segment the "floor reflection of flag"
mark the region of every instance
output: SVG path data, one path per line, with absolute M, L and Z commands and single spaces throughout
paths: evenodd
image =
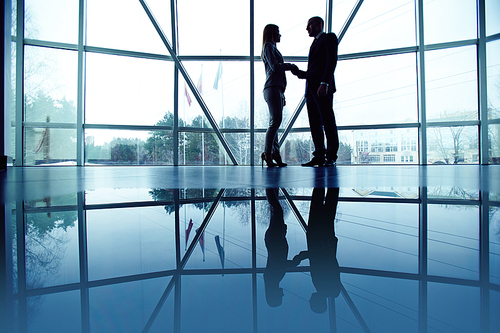
M 223 268 L 224 268 L 225 254 L 224 250 L 220 243 L 220 239 L 219 235 L 216 235 L 215 238 L 216 245 L 218 252 L 222 267 Z
M 187 245 L 190 233 L 193 226 L 193 223 L 191 218 L 188 226 L 188 227 L 185 232 L 186 233 L 185 242 L 186 248 L 187 246 Z
M 200 237 L 199 239 L 199 243 L 203 254 L 203 261 L 205 261 L 205 256 L 204 239 L 204 232 L 203 232 Z M 196 231 L 197 234 L 198 232 L 199 228 L 197 228 Z

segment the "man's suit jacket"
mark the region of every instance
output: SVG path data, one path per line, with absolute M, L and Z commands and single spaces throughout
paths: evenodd
M 332 94 L 336 91 L 334 76 L 334 71 L 336 67 L 338 54 L 338 41 L 337 36 L 333 33 L 321 33 L 319 37 L 314 40 L 310 48 L 308 60 L 308 67 L 305 75 L 307 87 L 315 92 L 319 86 L 321 82 L 325 82 L 329 84 Z

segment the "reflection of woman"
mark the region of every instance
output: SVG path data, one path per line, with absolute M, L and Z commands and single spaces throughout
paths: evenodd
M 279 285 L 285 274 L 287 268 L 298 265 L 291 260 L 287 260 L 289 247 L 286 238 L 287 225 L 284 222 L 283 210 L 278 199 L 278 188 L 270 188 L 266 190 L 266 197 L 270 205 L 270 222 L 265 234 L 265 242 L 268 253 L 266 268 L 264 274 L 264 279 L 266 299 L 269 306 L 276 307 L 282 304 L 283 290 Z
M 283 162 L 279 152 L 277 133 L 282 120 L 282 113 L 285 102 L 284 92 L 286 87 L 286 80 L 285 71 L 298 68 L 294 64 L 283 62 L 283 57 L 276 47 L 276 43 L 280 42 L 281 36 L 279 32 L 279 27 L 273 24 L 269 24 L 264 28 L 263 35 L 263 44 L 261 56 L 266 70 L 266 80 L 263 93 L 269 109 L 270 118 L 265 141 L 265 151 L 261 154 L 262 164 L 265 161 L 268 167 L 273 167 L 277 166 L 282 167 L 288 165 Z M 275 160 L 277 164 L 272 161 Z

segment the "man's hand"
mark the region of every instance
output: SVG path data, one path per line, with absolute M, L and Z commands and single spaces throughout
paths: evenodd
M 326 96 L 328 92 L 328 85 L 324 84 L 320 84 L 320 85 L 317 91 L 318 96 L 321 97 Z

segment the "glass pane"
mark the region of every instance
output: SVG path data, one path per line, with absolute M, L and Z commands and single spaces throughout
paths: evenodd
M 353 53 L 411 46 L 416 45 L 415 32 L 415 6 L 413 1 L 399 0 L 393 1 L 367 1 L 363 3 L 339 45 L 339 54 Z
M 428 205 L 428 255 L 427 262 L 429 275 L 433 275 L 476 280 L 479 278 L 479 210 L 477 206 L 443 205 Z
M 433 186 L 429 185 L 427 188 L 427 194 L 428 198 L 437 199 L 443 199 L 466 200 L 480 200 L 480 193 L 478 189 L 460 187 L 456 186 L 449 186 L 443 185 Z
M 87 45 L 101 47 L 144 52 L 162 54 L 168 54 L 168 51 L 139 1 L 129 0 L 87 0 Z M 170 6 L 170 2 L 157 0 L 146 1 L 170 43 L 171 43 Z M 125 67 L 123 69 L 129 70 L 131 68 Z
M 312 153 L 314 150 L 314 146 L 312 142 L 311 135 L 309 132 L 303 133 L 289 133 L 285 141 L 281 147 L 281 155 L 284 162 L 290 165 L 299 165 L 303 163 L 308 162 L 312 157 Z M 262 152 L 264 148 L 265 135 L 262 135 L 261 144 L 259 140 L 260 152 Z M 256 146 L 258 141 L 256 137 Z M 260 153 L 257 157 L 260 159 Z
M 86 212 L 87 219 L 89 280 L 95 280 L 114 277 L 155 272 L 175 268 L 175 237 L 174 214 L 169 213 L 161 206 L 113 209 L 90 210 Z
M 86 122 L 94 124 L 160 125 L 164 125 L 168 113 L 173 114 L 173 63 L 164 61 L 126 57 L 97 54 L 87 54 L 86 97 Z
M 427 151 L 428 164 L 479 164 L 478 136 L 478 128 L 474 126 L 464 127 L 458 126 L 456 127 L 429 127 L 427 131 Z
M 76 130 L 72 129 L 44 128 L 35 128 L 27 127 L 24 132 L 25 142 L 24 153 L 25 165 L 74 165 L 76 164 Z
M 496 119 L 500 118 L 500 40 L 486 43 L 487 61 L 486 59 L 487 67 L 487 84 L 488 106 L 488 119 Z
M 489 164 L 500 164 L 500 124 L 490 124 L 488 129 L 489 151 Z
M 419 306 L 419 285 L 418 281 L 353 274 L 342 274 L 342 282 L 345 287 L 346 291 L 352 298 L 353 302 L 359 310 L 371 332 L 399 332 L 414 333 L 419 332 L 418 310 Z M 338 332 L 358 332 L 360 333 L 364 331 L 359 325 L 358 321 L 346 304 L 342 300 L 343 297 L 337 297 L 336 302 L 337 324 Z M 389 320 L 381 320 L 381 318 L 392 318 Z
M 338 239 L 338 248 L 337 257 L 342 266 L 391 271 L 416 273 L 418 269 L 418 205 L 386 203 L 358 203 L 340 202 L 337 210 L 335 232 Z
M 17 36 L 17 0 L 11 0 L 11 33 L 13 36 Z
M 426 93 L 426 109 L 428 121 L 459 121 L 478 120 L 477 68 L 476 51 L 476 46 L 466 46 L 468 47 L 454 48 L 425 52 L 425 59 Z
M 462 0 L 458 6 L 455 0 L 428 0 L 424 2 L 424 38 L 425 44 L 430 44 L 477 38 L 476 11 L 476 0 Z
M 165 292 L 165 288 L 169 283 L 172 277 L 164 277 L 160 278 L 143 280 L 125 283 L 120 283 L 89 289 L 89 320 L 92 331 L 99 332 L 139 332 L 143 330 L 157 305 L 159 297 Z M 174 297 L 172 292 L 163 305 L 155 320 L 151 332 L 173 332 L 174 312 Z
M 500 207 L 496 206 L 494 207 L 490 207 L 489 212 L 489 250 L 490 254 L 489 255 L 490 261 L 489 265 L 490 269 L 490 283 L 500 285 Z
M 251 231 L 250 233 L 251 220 L 250 201 L 227 201 L 220 203 L 197 244 L 186 265 L 186 269 L 210 269 L 233 268 L 250 268 L 252 265 Z M 209 201 L 196 204 L 185 204 L 180 211 L 181 245 L 183 256 L 185 249 L 189 248 L 196 234 L 196 230 L 200 227 L 206 216 L 207 211 L 212 205 L 213 199 L 209 199 Z
M 480 332 L 482 327 L 481 322 L 481 303 L 480 288 L 448 283 L 437 283 L 429 282 L 427 294 L 427 322 L 428 332 L 450 332 L 454 331 L 473 332 Z
M 498 19 L 500 16 L 500 2 L 496 0 L 485 0 L 486 10 L 486 32 L 487 36 L 489 36 L 500 32 L 500 20 Z
M 249 13 L 250 7 L 247 1 L 244 6 L 240 1 L 226 0 L 214 0 L 210 1 L 200 0 L 193 0 L 189 1 L 180 1 L 177 6 L 178 12 L 178 28 L 179 52 L 183 55 L 249 55 L 249 43 L 246 36 L 249 36 Z
M 338 63 L 335 76 L 336 80 L 337 91 L 334 96 L 334 110 L 338 126 L 351 125 L 416 122 L 418 118 L 416 83 L 416 66 L 415 53 L 407 54 L 342 61 Z
M 207 332 L 235 332 L 248 333 L 253 332 L 252 299 L 252 276 L 249 274 L 229 274 L 224 276 L 216 275 L 208 275 L 200 276 L 194 275 L 181 277 L 182 290 L 180 304 L 180 320 L 183 332 L 196 332 L 201 330 Z M 193 314 L 196 314 L 196 320 L 193 320 Z M 233 309 L 237 308 L 236 313 Z
M 10 115 L 8 112 L 5 113 L 6 117 L 6 123 L 9 124 L 10 122 L 11 130 L 11 135 L 10 137 L 11 141 L 10 147 L 6 145 L 7 156 L 12 156 L 15 160 L 16 134 L 16 100 L 17 96 L 16 89 L 16 45 L 13 41 L 11 44 L 11 67 L 10 78 L 11 82 L 10 87 Z M 9 120 L 9 115 L 11 116 Z M 10 154 L 9 151 L 9 147 L 10 149 Z
M 342 131 L 339 132 L 340 144 L 338 155 L 339 157 L 338 164 L 418 164 L 418 130 L 415 128 L 397 128 L 395 129 L 368 130 Z
M 210 112 L 220 128 L 249 128 L 250 106 L 250 84 L 249 62 L 189 62 L 184 62 L 185 67 L 193 82 L 196 86 Z M 204 114 L 193 94 L 181 77 L 179 88 L 179 110 L 180 126 L 192 126 L 196 127 L 199 125 L 194 125 L 195 120 Z M 183 120 L 186 125 L 181 125 Z
M 179 164 L 184 165 L 220 165 L 225 163 L 225 161 L 231 162 L 225 155 L 224 150 L 217 136 L 213 133 L 182 132 L 179 136 Z M 192 122 L 201 124 L 201 116 L 197 123 L 196 119 Z
M 95 164 L 102 165 L 173 165 L 173 154 L 174 144 L 172 131 L 137 131 L 115 130 L 96 130 L 85 130 L 85 155 L 86 165 L 91 165 Z
M 37 47 L 33 47 L 25 46 L 24 88 L 25 100 L 25 121 L 32 122 L 76 123 L 77 72 L 77 52 Z
M 59 211 L 43 213 L 34 213 L 26 214 L 26 229 L 25 234 L 26 250 L 25 254 L 26 258 L 26 279 L 27 289 L 34 289 L 74 283 L 79 282 L 78 230 L 78 215 L 76 210 L 74 211 Z M 49 208 L 51 198 L 46 198 L 45 202 Z
M 27 317 L 27 332 L 81 332 L 82 324 L 81 311 L 80 290 L 64 292 L 31 297 L 26 299 Z
M 38 39 L 48 41 L 60 42 L 78 44 L 79 0 L 25 0 L 25 37 L 31 39 Z
M 224 136 L 227 142 L 239 165 L 251 165 L 250 156 L 250 133 L 225 133 Z M 225 158 L 223 165 L 232 164 L 231 160 L 227 156 L 224 150 L 223 151 Z
M 326 5 L 324 0 L 312 0 L 307 2 L 307 6 L 304 6 L 303 0 L 255 0 L 255 35 L 254 54 L 260 56 L 262 49 L 262 40 L 264 27 L 268 24 L 274 24 L 278 26 L 282 35 L 281 41 L 278 45 L 280 52 L 285 56 L 308 56 L 309 48 L 313 40 L 308 34 L 306 30 L 307 22 L 311 16 L 319 16 L 325 19 L 326 15 Z M 300 10 L 290 10 L 288 9 L 300 8 Z M 279 14 L 284 12 L 286 9 L 286 14 Z

